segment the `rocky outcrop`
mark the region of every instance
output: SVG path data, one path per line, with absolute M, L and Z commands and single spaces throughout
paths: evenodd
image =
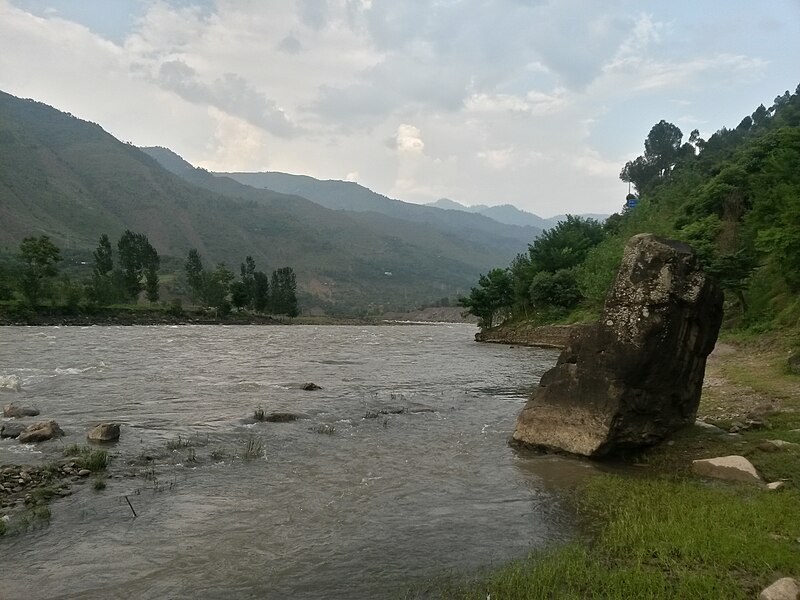
M 94 442 L 110 442 L 117 441 L 120 436 L 120 425 L 115 423 L 101 423 L 92 429 L 87 435 L 87 440 Z
M 599 323 L 576 331 L 561 354 L 555 367 L 543 375 L 537 389 L 518 417 L 512 440 L 519 444 L 589 456 L 601 456 L 657 443 L 679 428 L 695 421 L 707 357 L 714 347 L 722 316 L 722 295 L 718 286 L 704 274 L 691 248 L 680 242 L 659 238 L 650 234 L 633 236 L 626 246 L 620 269 L 608 297 Z
M 762 480 L 756 469 L 749 460 L 742 456 L 736 455 L 730 456 L 702 459 L 692 461 L 692 469 L 694 473 L 702 477 L 706 477 L 731 481 L 761 484 Z
M 22 443 L 32 443 L 44 441 L 65 435 L 56 421 L 51 420 L 34 423 L 24 429 L 16 439 Z
M 31 416 L 36 416 L 40 414 L 39 410 L 30 406 L 22 406 L 12 403 L 4 406 L 3 413 L 3 417 L 14 418 L 19 418 Z

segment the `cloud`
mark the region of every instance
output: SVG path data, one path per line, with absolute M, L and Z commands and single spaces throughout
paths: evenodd
M 616 176 L 625 160 L 641 152 L 641 142 L 654 122 L 664 118 L 690 130 L 697 122 L 712 130 L 737 124 L 742 116 L 796 83 L 796 60 L 800 47 L 791 26 L 800 14 L 785 1 L 771 5 L 769 17 L 752 17 L 752 8 L 722 0 L 664 5 L 620 2 L 495 0 L 265 0 L 256 3 L 231 0 L 149 0 L 107 16 L 63 0 L 0 1 L 0 88 L 19 96 L 34 97 L 102 125 L 122 140 L 172 147 L 190 161 L 211 168 L 284 170 L 324 178 L 355 178 L 373 189 L 415 202 L 446 196 L 467 204 L 512 202 L 543 214 L 616 209 L 622 184 Z
M 280 137 L 288 137 L 297 133 L 297 128 L 278 105 L 256 90 L 243 78 L 233 73 L 225 73 L 213 82 L 209 84 L 202 82 L 197 75 L 196 71 L 181 60 L 173 60 L 162 63 L 158 72 L 157 81 L 161 86 L 178 94 L 190 102 L 197 104 L 206 104 L 227 112 L 234 116 L 240 117 Z
M 395 137 L 396 147 L 399 152 L 409 154 L 423 154 L 425 145 L 422 139 L 420 130 L 415 126 L 407 124 L 402 124 L 397 127 L 397 132 Z
M 279 50 L 288 54 L 297 54 L 302 51 L 302 44 L 295 36 L 290 34 L 281 40 L 277 47 Z

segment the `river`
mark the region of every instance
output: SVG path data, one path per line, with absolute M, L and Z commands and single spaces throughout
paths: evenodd
M 72 496 L 53 502 L 51 523 L 28 533 L 0 538 L 3 598 L 306 598 L 347 599 L 397 597 L 405 588 L 448 573 L 460 576 L 569 538 L 575 533 L 557 492 L 592 467 L 558 458 L 522 456 L 507 445 L 515 417 L 542 374 L 558 356 L 553 350 L 474 343 L 474 325 L 352 326 L 0 327 L 0 377 L 19 383 L 19 391 L 3 390 L 0 401 L 36 405 L 43 417 L 57 420 L 67 436 L 30 447 L 8 439 L 0 441 L 0 464 L 40 462 L 59 457 L 67 444 L 84 444 L 87 431 L 99 421 L 122 423 L 121 442 L 111 447 L 113 477 L 104 491 L 95 491 L 90 484 L 78 485 Z M 301 419 L 287 423 L 246 423 L 256 408 L 300 414 Z M 323 389 L 303 391 L 305 382 L 316 382 Z M 133 518 L 126 496 L 139 516 Z

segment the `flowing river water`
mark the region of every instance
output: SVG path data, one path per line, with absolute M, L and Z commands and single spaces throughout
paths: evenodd
M 0 538 L 1 597 L 6 598 L 392 598 L 407 588 L 447 573 L 462 576 L 571 537 L 576 532 L 559 493 L 593 469 L 586 463 L 520 454 L 506 445 L 517 414 L 544 371 L 555 363 L 556 351 L 474 343 L 474 325 L 354 326 L 0 327 L 0 401 L 36 405 L 44 419 L 56 419 L 67 435 L 59 440 L 28 446 L 9 439 L 0 441 L 0 463 L 42 463 L 59 457 L 67 444 L 84 444 L 90 426 L 107 420 L 122 423 L 121 441 L 110 447 L 112 477 L 105 490 L 95 491 L 89 483 L 75 486 L 73 495 L 53 503 L 50 524 L 23 534 Z M 299 414 L 303 418 L 289 423 L 247 423 L 256 408 Z M 304 382 L 315 382 L 323 389 L 303 391 Z M 133 518 L 126 496 L 139 516 Z

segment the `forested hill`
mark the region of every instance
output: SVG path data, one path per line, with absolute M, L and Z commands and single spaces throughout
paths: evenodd
M 0 92 L 0 254 L 13 255 L 24 236 L 47 235 L 63 250 L 69 264 L 89 263 L 98 239 L 103 232 L 115 240 L 127 229 L 145 234 L 162 257 L 162 269 L 173 269 L 179 275 L 189 248 L 197 248 L 208 265 L 223 261 L 234 268 L 249 254 L 265 272 L 287 265 L 294 267 L 304 308 L 319 307 L 333 313 L 356 313 L 384 308 L 403 308 L 463 292 L 480 272 L 526 248 L 521 240 L 511 245 L 505 237 L 495 246 L 472 242 L 465 237 L 445 236 L 433 228 L 418 224 L 403 230 L 403 223 L 376 214 L 357 221 L 345 212 L 329 210 L 301 198 L 239 186 L 234 193 L 207 190 L 169 172 L 136 147 L 118 141 L 100 127 L 32 100 L 25 100 Z
M 228 177 L 248 186 L 301 196 L 330 209 L 360 212 L 374 212 L 398 219 L 431 225 L 447 235 L 465 236 L 482 241 L 497 240 L 507 240 L 508 244 L 516 246 L 520 242 L 526 244 L 542 233 L 542 228 L 530 226 L 524 223 L 508 224 L 483 215 L 457 211 L 443 210 L 437 207 L 409 203 L 389 198 L 353 182 L 329 180 L 318 180 L 307 176 L 273 172 L 237 173 L 218 173 L 218 175 Z
M 598 313 L 616 271 L 625 241 L 636 233 L 649 232 L 686 241 L 696 249 L 706 267 L 720 282 L 726 294 L 726 326 L 760 331 L 775 328 L 800 328 L 800 85 L 793 95 L 788 91 L 777 97 L 771 107 L 759 106 L 733 129 L 723 128 L 705 139 L 699 130 L 691 131 L 686 141 L 680 129 L 665 120 L 655 124 L 645 139 L 645 153 L 622 167 L 621 179 L 631 182 L 641 198 L 635 206 L 609 218 L 603 226 L 574 218 L 546 233 L 532 245 L 528 254 L 489 272 L 463 301 L 487 326 L 507 318 L 551 321 L 581 312 L 586 315 Z

